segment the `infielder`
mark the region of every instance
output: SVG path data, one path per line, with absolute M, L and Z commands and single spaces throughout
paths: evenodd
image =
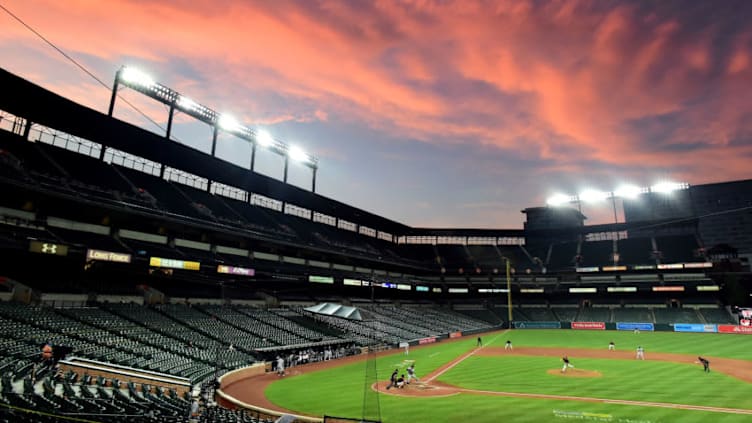
M 638 345 L 636 352 L 636 359 L 640 360 L 644 360 L 644 351 L 643 347 L 639 346 Z
M 504 350 L 513 350 L 513 346 L 511 340 L 507 340 L 505 344 Z
M 709 362 L 710 361 L 700 356 L 698 357 L 698 361 L 702 364 L 704 368 L 704 372 L 709 373 L 710 371 Z
M 608 350 L 611 351 L 615 351 L 615 344 L 612 340 L 611 342 L 609 342 L 608 346 Z

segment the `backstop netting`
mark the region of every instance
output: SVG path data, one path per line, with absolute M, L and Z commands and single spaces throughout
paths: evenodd
M 368 348 L 367 358 L 365 361 L 365 370 L 363 390 L 362 419 L 363 422 L 380 422 L 381 418 L 378 386 L 377 359 L 377 353 L 385 348 L 381 347 L 372 346 Z
M 349 423 L 353 422 L 368 423 L 381 423 L 381 417 L 378 386 L 377 360 L 376 362 L 378 352 L 388 349 L 388 345 L 378 344 L 367 346 L 364 373 L 362 409 L 360 417 L 346 417 L 324 416 L 324 423 Z M 371 324 L 366 326 L 372 328 Z M 375 340 L 373 336 L 368 337 Z

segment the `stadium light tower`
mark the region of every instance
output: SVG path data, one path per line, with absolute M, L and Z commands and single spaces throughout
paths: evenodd
M 596 203 L 604 200 L 610 197 L 611 193 L 603 191 L 595 190 L 591 189 L 587 189 L 578 194 L 578 199 L 587 203 Z
M 651 186 L 650 188 L 650 192 L 668 194 L 675 191 L 688 188 L 688 184 L 684 183 L 668 182 L 660 182 Z
M 576 203 L 581 213 L 581 202 L 593 204 L 610 198 L 614 216 L 614 223 L 618 225 L 618 215 L 616 201 L 617 198 L 626 199 L 634 199 L 638 198 L 640 194 L 649 193 L 654 193 L 669 194 L 675 191 L 689 188 L 689 184 L 666 181 L 655 184 L 649 187 L 641 187 L 630 184 L 623 184 L 613 191 L 602 191 L 591 189 L 587 189 L 574 196 L 558 193 L 550 197 L 546 201 L 546 205 L 556 207 L 571 203 Z
M 573 201 L 572 197 L 565 195 L 566 194 L 557 193 L 547 199 L 546 203 L 550 206 L 558 207 Z
M 643 189 L 635 185 L 625 184 L 620 186 L 613 192 L 613 196 L 622 198 L 631 199 L 636 199 L 640 194 L 644 192 Z
M 123 85 L 147 96 L 168 106 L 169 110 L 168 120 L 165 138 L 170 139 L 171 135 L 174 112 L 179 111 L 213 127 L 211 155 L 215 157 L 217 140 L 220 130 L 251 143 L 252 148 L 250 170 L 254 172 L 256 147 L 261 146 L 285 157 L 285 172 L 284 182 L 287 182 L 287 173 L 288 159 L 292 159 L 312 169 L 312 191 L 315 192 L 317 170 L 319 160 L 315 156 L 305 153 L 302 149 L 291 147 L 281 141 L 274 139 L 265 131 L 255 130 L 246 126 L 230 114 L 220 114 L 213 110 L 198 103 L 194 100 L 177 92 L 157 82 L 148 74 L 136 68 L 128 66 L 123 66 L 116 73 L 108 111 L 108 115 L 112 117 L 119 87 Z M 103 157 L 105 149 L 101 149 Z

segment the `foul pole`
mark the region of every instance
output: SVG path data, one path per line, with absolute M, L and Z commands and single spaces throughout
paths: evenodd
M 507 257 L 505 260 L 506 264 L 506 271 L 507 293 L 508 317 L 509 325 L 509 329 L 512 329 L 512 321 L 513 317 L 512 304 L 511 276 L 510 275 L 510 261 Z

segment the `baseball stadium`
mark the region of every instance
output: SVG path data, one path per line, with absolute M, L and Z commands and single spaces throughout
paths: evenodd
M 2 387 L 0 417 L 4 421 L 182 422 L 187 421 L 252 422 L 528 422 L 576 420 L 618 422 L 745 422 L 752 418 L 752 368 L 750 358 L 750 204 L 752 180 L 690 186 L 685 184 L 656 185 L 622 198 L 624 222 L 586 226 L 576 199 L 552 198 L 546 206 L 526 208 L 522 230 L 412 228 L 315 193 L 316 157 L 298 157 L 313 175 L 310 191 L 251 171 L 112 117 L 120 91 L 128 89 L 169 106 L 169 121 L 177 110 L 212 126 L 215 136 L 223 130 L 260 148 L 267 145 L 288 159 L 288 147 L 235 122 L 228 126 L 221 116 L 129 67 L 116 74 L 109 114 L 97 112 L 3 70 L 0 74 L 0 125 L 2 265 L 0 325 Z M 731 238 L 722 228 L 740 218 L 746 225 Z M 747 207 L 726 206 L 729 196 Z
M 752 25 L 752 2 L 514 1 L 108 1 L 0 0 L 0 353 L 0 423 L 495 423 L 499 422 L 744 423 L 752 421 L 752 141 Z

